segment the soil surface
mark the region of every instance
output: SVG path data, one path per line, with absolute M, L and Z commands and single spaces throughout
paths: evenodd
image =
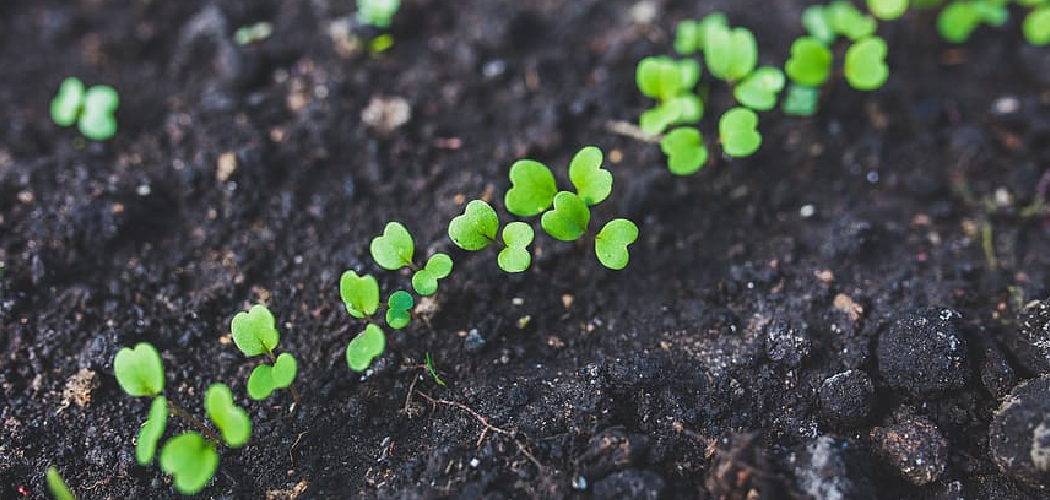
M 354 11 L 350 0 L 6 0 L 0 10 L 0 499 L 44 498 L 43 470 L 54 464 L 81 499 L 180 498 L 158 466 L 137 466 L 133 443 L 149 402 L 124 396 L 111 372 L 117 349 L 149 340 L 163 353 L 170 399 L 200 416 L 204 389 L 217 381 L 228 383 L 256 422 L 251 442 L 241 450 L 222 449 L 219 473 L 200 498 L 871 499 L 1031 499 L 1046 493 L 1001 471 L 989 452 L 989 424 L 1015 383 L 1038 376 L 1039 366 L 1018 362 L 1017 311 L 1028 300 L 1050 297 L 1050 227 L 1041 210 L 1030 210 L 1050 161 L 1050 52 L 1023 44 L 1016 20 L 1002 29 L 981 29 L 970 43 L 951 47 L 936 37 L 933 15 L 913 12 L 879 28 L 890 47 L 888 84 L 873 94 L 833 85 L 813 119 L 762 114 L 763 148 L 746 161 L 716 158 L 697 175 L 677 179 L 667 172 L 659 147 L 608 131 L 609 121 L 633 121 L 650 103 L 635 90 L 634 67 L 646 55 L 669 54 L 676 21 L 721 10 L 757 34 L 762 63 L 783 65 L 806 1 L 406 0 L 392 27 L 396 45 L 378 57 L 351 53 L 334 33 Z M 510 163 L 524 156 L 547 162 L 562 180 L 573 153 L 588 143 L 602 147 L 616 180 L 613 196 L 594 213 L 595 223 L 629 215 L 642 229 L 626 271 L 602 269 L 589 247 L 538 238 L 533 268 L 519 277 L 499 272 L 494 252 L 462 253 L 446 237 L 447 222 L 472 198 L 503 199 Z M 344 346 L 363 326 L 345 314 L 337 280 L 344 270 L 374 273 L 387 291 L 408 285 L 409 276 L 377 269 L 367 244 L 391 220 L 403 222 L 415 236 L 419 254 L 450 252 L 457 268 L 408 329 L 391 334 L 387 353 L 364 376 L 347 370 Z M 264 402 L 249 401 L 244 385 L 256 361 L 243 358 L 229 339 L 232 315 L 259 301 L 277 315 L 283 349 L 299 357 L 302 404 L 293 409 L 287 390 Z M 111 142 L 91 143 L 49 121 L 48 102 L 67 75 L 120 89 L 119 132 Z M 273 22 L 273 36 L 248 47 L 232 44 L 233 30 L 258 21 Z M 716 117 L 731 104 L 727 88 L 714 84 L 703 130 L 713 148 Z M 420 367 L 427 352 L 447 385 L 441 387 Z M 403 101 L 411 112 L 405 124 L 390 119 Z M 172 419 L 167 436 L 187 427 Z M 385 101 L 387 120 L 372 119 Z

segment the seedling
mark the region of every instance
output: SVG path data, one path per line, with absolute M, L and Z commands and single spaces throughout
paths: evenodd
M 556 181 L 550 169 L 541 163 L 533 160 L 518 160 L 512 165 L 509 175 L 511 187 L 505 195 L 504 202 L 506 207 L 512 214 L 524 217 L 529 217 L 537 215 L 549 208 L 557 191 Z
M 386 313 L 386 321 L 388 325 L 395 329 L 401 329 L 408 325 L 411 319 L 410 311 L 414 306 L 414 298 L 407 292 L 399 290 L 394 292 L 388 299 L 388 309 Z
M 602 202 L 611 194 L 613 180 L 612 173 L 602 167 L 603 155 L 599 148 L 592 146 L 587 146 L 576 153 L 570 163 L 568 172 L 569 178 L 577 193 L 587 206 L 593 206 Z
M 353 370 L 359 372 L 365 371 L 376 357 L 382 354 L 385 347 L 385 333 L 378 325 L 371 323 L 373 315 L 380 310 L 381 306 L 386 308 L 385 318 L 388 326 L 395 329 L 401 329 L 408 325 L 411 319 L 410 311 L 414 306 L 414 300 L 408 292 L 401 290 L 396 291 L 388 297 L 385 304 L 380 304 L 378 283 L 373 276 L 359 276 L 355 271 L 345 271 L 340 280 L 340 294 L 346 308 L 353 318 L 369 321 L 364 330 L 348 343 L 346 353 L 348 366 Z M 436 288 L 436 280 L 447 275 L 451 270 L 451 259 L 443 254 L 436 254 L 428 263 L 425 269 L 418 270 L 413 280 L 421 276 L 426 280 L 434 280 L 432 286 Z M 415 283 L 420 288 L 426 288 L 422 285 Z
M 516 273 L 526 271 L 531 264 L 531 255 L 527 247 L 534 241 L 534 231 L 531 226 L 523 222 L 513 222 L 508 224 L 503 228 L 502 237 L 505 247 L 499 251 L 497 260 L 500 268 L 509 273 Z
M 481 200 L 474 200 L 467 204 L 463 214 L 452 219 L 449 225 L 448 233 L 452 242 L 464 250 L 475 251 L 483 249 L 495 242 L 496 234 L 499 228 L 499 221 L 495 210 L 487 203 Z
M 550 236 L 562 241 L 574 241 L 585 233 L 590 220 L 590 212 L 587 205 L 581 197 L 571 192 L 562 191 L 555 196 L 553 204 L 554 208 L 541 216 L 541 226 Z
M 627 247 L 637 240 L 639 233 L 637 226 L 630 220 L 620 218 L 608 222 L 597 235 L 595 239 L 595 252 L 599 261 L 608 268 L 615 270 L 622 270 L 629 262 L 629 253 Z
M 453 266 L 453 262 L 450 256 L 443 253 L 439 253 L 432 256 L 427 262 L 424 268 L 416 272 L 412 278 L 412 285 L 415 291 L 421 295 L 428 296 L 436 292 L 438 285 L 438 281 L 446 277 L 451 273 Z
M 1050 3 L 1035 9 L 1026 16 L 1023 25 L 1023 33 L 1026 39 L 1031 45 L 1042 46 L 1050 44 Z
M 380 327 L 370 324 L 348 344 L 346 351 L 347 362 L 349 367 L 354 371 L 361 372 L 367 369 L 375 358 L 382 354 L 385 348 L 385 336 Z
M 795 40 L 791 48 L 791 56 L 785 65 L 785 70 L 789 78 L 794 82 L 804 86 L 817 87 L 823 84 L 829 77 L 832 59 L 832 53 L 829 48 L 817 38 L 804 37 Z
M 444 380 L 438 375 L 434 366 L 431 356 L 428 351 L 425 355 L 425 360 L 427 368 L 433 380 L 440 386 L 445 386 L 446 384 Z
M 1009 13 L 1004 2 L 989 0 L 959 0 L 947 5 L 940 13 L 937 20 L 937 28 L 942 37 L 953 43 L 960 43 L 965 42 L 982 22 L 995 27 L 1002 26 L 1008 19 Z
M 264 363 L 257 366 L 252 372 L 248 381 L 248 394 L 254 400 L 262 400 L 267 398 L 277 389 L 290 387 L 294 402 L 298 403 L 299 399 L 298 393 L 293 383 L 297 373 L 297 361 L 290 353 L 275 354 L 275 349 L 279 341 L 279 336 L 273 314 L 264 305 L 256 304 L 247 312 L 238 313 L 231 322 L 231 331 L 234 342 L 240 351 L 247 357 L 265 355 L 271 364 Z
M 729 28 L 725 26 L 719 26 L 710 28 L 704 35 L 703 44 L 705 60 L 711 74 L 715 77 L 728 82 L 737 82 L 750 74 L 757 64 L 757 44 L 751 31 L 745 28 Z
M 909 0 L 867 0 L 868 9 L 873 14 L 880 19 L 887 20 L 893 20 L 899 18 L 908 9 Z
M 206 392 L 205 399 L 205 409 L 208 416 L 218 427 L 226 444 L 232 447 L 237 448 L 246 444 L 251 432 L 251 422 L 247 412 L 234 404 L 232 392 L 225 384 L 217 383 L 210 386 Z
M 855 40 L 869 36 L 875 32 L 877 24 L 874 18 L 861 12 L 851 3 L 847 0 L 836 0 L 829 4 L 824 12 L 827 16 L 828 22 L 834 31 L 850 39 Z
M 402 224 L 395 222 L 391 222 L 386 225 L 383 235 L 373 239 L 370 246 L 370 252 L 373 258 L 380 267 L 389 270 L 398 270 L 407 266 L 416 269 L 411 281 L 416 292 L 424 296 L 432 295 L 438 289 L 438 280 L 445 278 L 451 273 L 453 262 L 447 254 L 440 253 L 432 256 L 421 270 L 417 268 L 413 262 L 414 248 L 414 243 L 410 234 Z
M 116 90 L 108 86 L 95 86 L 86 90 L 84 85 L 78 78 L 70 77 L 63 81 L 57 94 L 51 103 L 51 118 L 58 126 L 70 126 L 76 123 L 82 134 L 87 138 L 98 141 L 108 140 L 115 134 L 117 127 L 114 113 L 119 104 L 119 98 Z
M 779 68 L 765 66 L 759 68 L 744 78 L 734 90 L 734 95 L 738 102 L 751 109 L 763 111 L 775 108 L 778 93 L 785 87 L 785 78 L 783 73 Z
M 48 488 L 55 500 L 76 500 L 76 498 L 68 487 L 56 468 L 52 466 L 49 466 L 46 471 L 46 479 Z
M 889 71 L 885 61 L 887 50 L 886 44 L 880 37 L 869 37 L 857 41 L 846 51 L 844 72 L 846 79 L 852 87 L 861 90 L 873 90 L 880 87 L 888 77 Z
M 762 138 L 757 130 L 758 118 L 754 112 L 745 108 L 733 108 L 722 115 L 719 124 L 720 139 L 724 153 L 732 157 L 745 157 L 755 153 L 761 144 Z
M 688 175 L 694 173 L 704 166 L 708 158 L 708 152 L 699 130 L 695 128 L 677 128 L 668 133 L 661 141 L 661 149 L 668 158 L 668 168 L 674 175 Z
M 641 115 L 639 125 L 645 132 L 654 135 L 661 133 L 666 127 L 676 123 L 688 123 L 698 121 L 703 115 L 703 103 L 693 92 L 701 73 L 699 63 L 692 60 L 676 61 L 663 56 L 646 58 L 639 63 L 636 72 L 636 81 L 641 92 L 645 95 L 660 100 L 659 104 Z
M 195 494 L 202 490 L 214 476 L 217 469 L 219 459 L 214 442 L 195 432 L 185 432 L 168 441 L 161 451 L 159 462 L 161 470 L 173 477 L 175 488 L 182 493 L 189 495 Z
M 356 319 L 364 319 L 374 314 L 379 309 L 379 294 L 378 283 L 373 276 L 359 276 L 356 272 L 351 270 L 343 273 L 340 280 L 340 295 L 349 314 Z
M 358 0 L 357 5 L 358 9 L 357 14 L 358 19 L 361 23 L 382 29 L 388 28 L 392 22 L 392 18 L 397 12 L 400 6 L 400 0 Z

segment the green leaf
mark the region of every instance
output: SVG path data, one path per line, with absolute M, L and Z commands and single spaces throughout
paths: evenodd
M 572 241 L 577 239 L 585 233 L 590 219 L 589 209 L 582 199 L 574 193 L 563 191 L 554 196 L 554 209 L 544 213 L 541 219 L 541 225 L 548 234 L 556 239 L 563 241 Z
M 682 107 L 669 103 L 664 103 L 641 113 L 639 120 L 639 127 L 647 134 L 654 136 L 661 134 L 666 128 L 680 119 Z
M 785 87 L 785 75 L 776 67 L 765 66 L 759 68 L 746 77 L 734 90 L 734 95 L 739 102 L 752 109 L 759 110 L 770 110 L 775 106 L 778 93 Z
M 595 239 L 595 253 L 601 264 L 612 270 L 622 270 L 629 262 L 628 246 L 637 240 L 639 233 L 637 226 L 630 220 L 620 218 L 607 222 Z
M 85 86 L 78 78 L 70 77 L 63 80 L 58 92 L 52 101 L 50 109 L 52 119 L 58 126 L 69 126 L 74 124 L 79 116 L 82 108 L 85 91 Z
M 276 357 L 274 365 L 262 364 L 254 369 L 248 380 L 248 395 L 254 400 L 263 400 L 269 397 L 276 389 L 288 387 L 292 384 L 297 374 L 297 361 L 290 353 L 283 353 Z
M 694 60 L 682 60 L 676 61 L 666 56 L 654 56 L 643 59 L 636 68 L 636 79 L 639 89 L 644 95 L 664 101 L 690 91 L 697 83 L 701 74 L 701 70 L 698 62 Z
M 541 213 L 549 207 L 557 190 L 555 178 L 549 168 L 541 163 L 531 160 L 518 160 L 512 165 L 509 175 L 512 187 L 507 192 L 505 196 L 505 205 L 510 212 L 517 216 L 528 217 Z
M 432 360 L 430 353 L 427 351 L 425 357 L 428 370 L 431 375 L 433 380 L 440 386 L 445 386 L 446 384 L 437 373 Z
M 661 141 L 661 149 L 668 157 L 668 168 L 674 175 L 688 175 L 694 173 L 704 166 L 708 158 L 708 152 L 699 130 L 692 128 L 678 128 L 667 134 Z
M 132 396 L 156 396 L 162 393 L 164 388 L 164 374 L 159 354 L 151 344 L 145 343 L 139 343 L 133 348 L 124 347 L 119 351 L 114 360 L 114 371 L 119 384 L 126 393 Z
M 587 205 L 594 206 L 606 199 L 611 192 L 613 181 L 612 174 L 607 170 L 602 168 L 603 155 L 599 148 L 592 146 L 586 146 L 576 153 L 569 166 L 569 177 L 577 192 Z
M 343 273 L 340 280 L 340 295 L 349 313 L 353 318 L 363 319 L 375 313 L 379 305 L 379 292 L 377 280 L 370 275 L 360 276 L 354 271 L 350 270 Z
M 509 273 L 523 272 L 528 269 L 531 264 L 531 255 L 527 247 L 534 241 L 534 229 L 529 225 L 522 222 L 512 222 L 503 228 L 502 237 L 505 246 L 498 254 L 498 264 L 501 269 Z
M 46 473 L 46 479 L 49 490 L 56 500 L 77 500 L 64 481 L 56 468 L 52 466 L 48 466 Z
M 139 465 L 145 466 L 150 464 L 153 460 L 156 452 L 157 445 L 166 427 L 168 412 L 168 406 L 167 399 L 163 396 L 156 396 L 152 403 L 147 421 L 142 426 L 136 444 L 136 459 Z
M 669 107 L 674 108 L 677 114 L 672 123 L 696 123 L 702 118 L 704 109 L 703 102 L 697 95 L 689 93 L 683 93 L 664 102 L 663 105 Z
M 937 23 L 937 28 L 942 37 L 946 40 L 953 43 L 961 43 L 967 40 L 980 23 L 980 18 L 973 2 L 965 1 L 956 1 L 945 7 L 938 16 Z
M 785 70 L 789 78 L 796 83 L 806 86 L 815 87 L 822 85 L 829 77 L 832 59 L 832 52 L 823 43 L 814 38 L 803 37 L 795 40 L 791 48 L 791 56 L 785 65 Z
M 414 245 L 412 237 L 404 226 L 397 222 L 390 222 L 385 225 L 383 235 L 373 239 L 370 245 L 370 253 L 377 264 L 381 267 L 388 270 L 396 270 L 407 265 L 411 265 L 414 251 Z
M 889 72 L 885 59 L 887 52 L 887 45 L 880 37 L 870 37 L 855 42 L 847 51 L 845 58 L 844 73 L 849 84 L 856 89 L 869 91 L 879 88 L 888 78 Z
M 388 299 L 388 309 L 386 315 L 386 322 L 392 328 L 397 329 L 401 329 L 408 325 L 411 319 L 410 311 L 414 306 L 414 300 L 411 295 L 407 292 L 399 290 L 390 295 Z
M 481 200 L 473 200 L 466 206 L 464 214 L 456 217 L 449 224 L 449 237 L 456 245 L 465 250 L 472 251 L 480 250 L 486 247 L 494 241 L 499 225 L 498 217 L 494 209 L 487 203 Z
M 828 11 L 826 7 L 821 5 L 815 5 L 807 7 L 803 10 L 802 19 L 802 23 L 811 37 L 826 45 L 833 43 L 836 34 L 828 18 Z
M 884 20 L 893 20 L 899 18 L 908 9 L 909 0 L 867 0 L 867 4 L 870 11 L 877 17 Z
M 875 31 L 877 24 L 875 19 L 859 11 L 853 4 L 846 0 L 837 0 L 828 5 L 827 10 L 827 14 L 829 23 L 836 32 L 854 40 L 872 35 Z
M 788 89 L 783 104 L 783 110 L 785 114 L 799 116 L 810 116 L 816 113 L 818 107 L 820 92 L 819 88 L 808 87 L 796 84 L 791 84 Z
M 691 19 L 687 19 L 680 22 L 677 27 L 674 45 L 676 52 L 681 55 L 686 56 L 694 54 L 700 49 L 702 38 L 701 27 L 699 22 Z
M 704 17 L 700 22 L 700 35 L 701 37 L 699 41 L 702 50 L 704 41 L 708 37 L 711 32 L 728 29 L 728 19 L 724 13 L 718 12 L 714 12 Z
M 293 382 L 297 374 L 298 368 L 297 360 L 289 353 L 281 353 L 276 359 L 273 367 L 272 376 L 274 384 L 277 388 L 284 388 L 290 386 Z
M 413 288 L 421 295 L 427 296 L 435 293 L 438 287 L 438 280 L 445 278 L 451 273 L 453 262 L 447 254 L 439 253 L 432 256 L 428 261 L 425 267 L 414 274 L 412 278 Z
M 1023 25 L 1023 31 L 1025 38 L 1031 45 L 1042 46 L 1050 44 L 1050 6 L 1044 6 L 1033 10 L 1026 16 Z
M 392 22 L 392 18 L 398 10 L 400 5 L 400 0 L 358 0 L 357 5 L 358 9 L 357 14 L 357 18 L 361 23 L 382 29 L 388 28 Z
M 973 5 L 980 20 L 994 27 L 1000 27 L 1008 21 L 1009 17 L 1009 12 L 1003 0 L 972 0 Z
M 732 108 L 721 116 L 719 124 L 720 139 L 724 152 L 731 157 L 743 157 L 750 156 L 760 147 L 762 140 L 761 136 L 757 130 L 758 118 L 754 112 L 745 108 Z
M 712 75 L 727 82 L 733 82 L 741 80 L 751 72 L 757 63 L 757 44 L 751 31 L 745 28 L 728 28 L 724 27 L 720 29 L 711 29 L 705 34 L 704 43 L 705 60 Z
M 247 313 L 241 312 L 236 315 L 231 322 L 231 331 L 234 342 L 244 355 L 249 357 L 269 353 L 276 347 L 279 341 L 279 334 L 275 327 L 275 318 L 265 305 L 258 304 L 253 306 Z
M 234 404 L 232 392 L 225 384 L 217 383 L 211 385 L 206 392 L 205 399 L 205 409 L 208 416 L 220 430 L 223 438 L 227 445 L 234 448 L 239 448 L 247 442 L 251 432 L 251 421 L 246 411 Z
M 117 127 L 114 113 L 119 104 L 119 96 L 114 88 L 106 86 L 96 86 L 89 89 L 85 95 L 83 111 L 78 122 L 78 126 L 82 134 L 87 138 L 98 141 L 108 140 L 115 134 Z
M 175 489 L 183 494 L 190 495 L 195 494 L 202 490 L 213 477 L 218 465 L 218 456 L 214 444 L 195 432 L 186 432 L 166 442 L 161 451 L 159 461 L 161 470 L 173 476 Z
M 375 357 L 381 355 L 385 347 L 385 336 L 382 330 L 377 326 L 373 324 L 368 324 L 366 328 L 349 343 L 346 350 L 347 362 L 351 370 L 358 372 L 362 372 L 370 366 Z

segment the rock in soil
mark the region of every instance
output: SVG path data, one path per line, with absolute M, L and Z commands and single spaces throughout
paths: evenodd
M 867 374 L 859 370 L 847 370 L 824 380 L 819 390 L 821 405 L 825 417 L 834 422 L 850 426 L 857 426 L 862 424 L 867 418 L 873 406 L 874 386 Z
M 898 409 L 885 425 L 872 429 L 871 437 L 879 456 L 907 480 L 913 484 L 921 486 L 937 481 L 947 466 L 948 443 L 934 423 L 925 417 L 916 415 L 911 408 L 903 407 Z
M 1050 373 L 1050 300 L 1036 300 L 1028 303 L 1018 314 L 1018 329 L 1013 336 L 1008 336 L 1008 343 L 1012 352 L 1019 362 L 1031 371 L 1038 373 Z
M 968 382 L 968 372 L 966 343 L 959 326 L 962 315 L 952 309 L 932 308 L 922 308 L 906 314 L 895 322 L 889 329 L 880 336 L 877 352 L 879 374 L 892 386 L 917 396 L 937 394 L 961 388 Z
M 1050 488 L 1050 375 L 1044 375 L 1039 378 L 1026 381 L 1019 384 L 1013 389 L 996 412 L 990 425 L 989 444 L 993 458 L 1003 472 L 1031 486 L 1044 490 Z

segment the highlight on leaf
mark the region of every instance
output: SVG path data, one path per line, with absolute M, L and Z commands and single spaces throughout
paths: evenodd
M 778 95 L 785 85 L 785 77 L 779 68 L 765 66 L 757 69 L 744 78 L 734 90 L 734 95 L 738 102 L 751 109 L 764 111 L 775 108 Z

